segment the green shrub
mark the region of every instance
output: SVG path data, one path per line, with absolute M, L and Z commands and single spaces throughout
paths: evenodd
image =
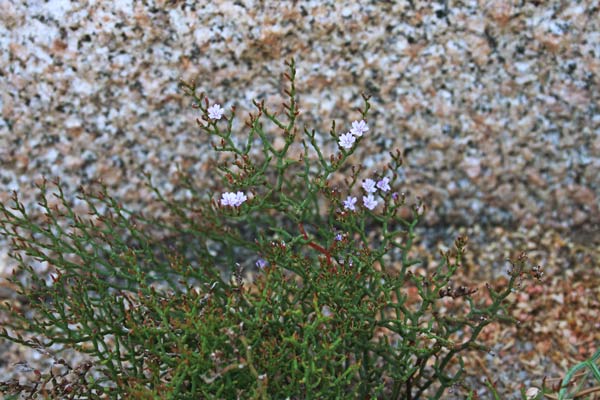
M 387 170 L 361 178 L 362 167 L 346 165 L 356 149 L 369 135 L 366 120 L 370 105 L 367 96 L 349 133 L 340 134 L 334 122 L 329 135 L 338 143 L 338 152 L 327 158 L 320 149 L 315 131 L 297 129 L 296 69 L 292 59 L 286 77 L 290 84 L 284 116 L 277 116 L 259 102 L 246 124 L 247 132 L 233 137 L 233 116 L 222 116 L 223 110 L 197 93 L 194 84 L 181 84 L 203 116 L 198 121 L 201 130 L 217 140 L 213 149 L 230 157 L 216 166 L 223 190 L 215 195 L 215 187 L 199 187 L 190 176 L 182 174 L 181 185 L 192 195 L 186 200 L 168 198 L 149 183 L 169 214 L 154 218 L 126 209 L 103 188 L 81 191 L 90 214 L 77 215 L 58 182 L 52 194 L 45 181 L 40 187 L 42 216 L 30 213 L 15 194 L 11 205 L 0 204 L 0 234 L 10 239 L 19 267 L 11 279 L 23 301 L 21 308 L 4 303 L 3 338 L 35 348 L 47 356 L 51 369 L 33 372 L 32 380 L 9 380 L 0 385 L 2 391 L 56 398 L 198 399 L 203 398 L 322 398 L 441 398 L 449 387 L 460 384 L 463 371 L 462 355 L 469 351 L 489 351 L 476 338 L 492 321 L 511 322 L 505 301 L 526 274 L 540 275 L 539 268 L 527 269 L 525 256 L 513 261 L 507 285 L 497 290 L 487 283 L 485 296 L 474 287 L 454 284 L 455 273 L 462 267 L 467 239 L 459 236 L 452 251 L 442 253 L 438 268 L 423 270 L 413 248 L 416 227 L 425 209 L 420 201 L 408 205 L 406 194 L 398 193 L 400 152 L 391 152 Z M 61 352 L 70 349 L 88 355 L 87 361 L 76 366 L 60 358 Z M 265 123 L 273 125 L 284 140 L 283 148 L 275 149 Z M 51 272 L 40 275 L 30 264 L 31 259 L 47 263 Z M 248 283 L 243 272 L 255 263 L 255 280 Z M 302 145 L 300 157 L 291 157 L 290 148 Z M 250 152 L 258 142 L 262 155 Z M 333 186 L 334 177 L 345 185 Z M 245 145 L 239 146 L 236 140 L 245 138 Z

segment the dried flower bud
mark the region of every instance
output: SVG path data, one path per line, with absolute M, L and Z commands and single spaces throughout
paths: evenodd
M 531 387 L 529 388 L 528 388 L 525 394 L 528 400 L 536 398 L 540 392 L 541 391 L 537 388 L 535 387 Z

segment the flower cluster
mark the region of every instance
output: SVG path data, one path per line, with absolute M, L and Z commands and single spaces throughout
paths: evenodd
M 356 138 L 360 137 L 370 129 L 364 120 L 360 121 L 355 121 L 352 123 L 352 127 L 350 131 L 340 136 L 339 140 L 339 144 L 342 148 L 346 149 L 350 149 L 355 144 Z
M 241 204 L 247 200 L 247 197 L 243 192 L 239 191 L 237 193 L 229 192 L 223 193 L 221 197 L 221 205 L 224 206 L 239 207 Z
M 376 182 L 371 179 L 367 179 L 363 180 L 362 187 L 365 192 L 366 192 L 366 196 L 362 196 L 363 205 L 370 210 L 372 210 L 377 206 L 378 202 L 374 195 L 378 189 L 384 193 L 392 189 L 389 184 L 390 178 L 385 177 Z M 357 201 L 357 197 L 348 196 L 343 203 L 345 209 L 352 211 L 356 210 L 355 206 Z

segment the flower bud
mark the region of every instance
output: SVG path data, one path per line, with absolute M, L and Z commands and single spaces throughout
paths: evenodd
M 540 392 L 541 391 L 537 388 L 535 387 L 531 387 L 529 388 L 528 388 L 525 394 L 526 395 L 526 399 L 528 399 L 528 400 L 536 398 L 536 397 Z

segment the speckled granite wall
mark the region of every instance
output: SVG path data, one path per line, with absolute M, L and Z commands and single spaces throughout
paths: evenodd
M 250 110 L 252 98 L 265 98 L 268 104 L 278 104 L 282 87 L 280 74 L 285 71 L 284 61 L 294 55 L 298 65 L 302 123 L 318 128 L 329 151 L 335 146 L 327 141 L 331 118 L 346 124 L 357 116 L 361 92 L 371 93 L 374 111 L 369 118 L 371 140 L 355 160 L 375 169 L 388 161 L 387 151 L 398 145 L 406 151 L 406 182 L 432 206 L 427 223 L 540 226 L 598 235 L 600 186 L 600 7 L 598 1 L 284 1 L 136 1 L 0 0 L 0 201 L 6 201 L 10 189 L 22 190 L 25 202 L 33 198 L 32 183 L 42 175 L 61 178 L 70 191 L 93 178 L 103 178 L 120 198 L 133 203 L 147 196 L 138 172 L 143 168 L 152 171 L 161 187 L 170 189 L 170 176 L 178 163 L 209 179 L 201 165 L 209 153 L 208 139 L 199 135 L 194 120 L 197 115 L 177 87 L 177 80 L 196 78 L 212 100 L 228 107 L 236 104 L 240 118 Z

